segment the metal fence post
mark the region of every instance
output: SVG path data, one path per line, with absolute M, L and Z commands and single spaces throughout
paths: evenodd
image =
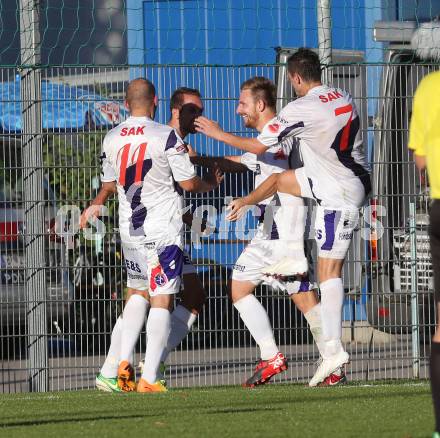
M 47 319 L 46 310 L 45 254 L 44 239 L 44 180 L 42 150 L 42 116 L 40 56 L 40 42 L 39 25 L 40 5 L 38 0 L 20 0 L 21 84 L 20 88 L 22 107 L 22 151 L 24 171 L 23 177 L 25 241 L 27 316 L 28 354 L 28 371 L 30 391 L 48 391 L 48 384 Z
M 411 261 L 411 322 L 412 328 L 411 332 L 412 336 L 412 356 L 413 378 L 419 378 L 420 370 L 420 351 L 419 328 L 418 296 L 417 291 L 417 247 L 416 224 L 415 202 L 411 202 L 409 205 L 410 235 Z
M 323 82 L 331 86 L 333 81 L 333 77 L 331 65 L 332 61 L 332 44 L 331 21 L 331 0 L 317 0 L 317 18 L 318 40 L 318 48 L 320 61 L 324 68 L 322 75 Z

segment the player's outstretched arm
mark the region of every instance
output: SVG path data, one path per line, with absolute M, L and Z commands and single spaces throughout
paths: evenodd
M 216 166 L 202 179 L 196 176 L 188 180 L 180 181 L 178 183 L 183 190 L 195 193 L 199 193 L 208 192 L 215 189 L 222 181 L 224 177 L 222 171 Z
M 102 182 L 101 188 L 96 196 L 89 206 L 85 209 L 81 215 L 80 220 L 80 229 L 86 228 L 89 218 L 94 217 L 98 217 L 101 211 L 101 207 L 106 203 L 107 199 L 117 191 L 116 186 L 116 180 L 111 182 Z
M 231 221 L 237 221 L 242 215 L 240 211 L 244 206 L 255 205 L 278 192 L 289 194 L 294 196 L 301 197 L 301 189 L 295 174 L 295 170 L 286 170 L 281 173 L 273 174 L 268 178 L 259 186 L 245 197 L 236 199 L 229 204 L 228 209 L 230 213 L 227 219 Z
M 267 149 L 267 147 L 255 138 L 240 137 L 226 132 L 215 122 L 205 117 L 198 117 L 194 123 L 197 131 L 204 134 L 209 137 L 227 144 L 238 149 L 256 154 L 263 154 Z
M 241 156 L 210 157 L 208 156 L 198 155 L 191 145 L 187 144 L 188 153 L 190 157 L 191 163 L 202 167 L 213 168 L 217 166 L 222 172 L 233 173 L 243 173 L 248 170 L 247 166 L 241 164 Z
M 213 168 L 217 165 L 222 172 L 231 173 L 245 173 L 248 169 L 246 166 L 240 163 L 240 156 L 223 157 L 219 157 L 197 156 L 199 155 L 190 157 L 192 163 L 204 167 Z
M 278 180 L 281 174 L 273 174 L 268 178 L 260 185 L 253 191 L 246 196 L 241 198 L 234 200 L 229 204 L 228 209 L 230 212 L 226 219 L 232 221 L 236 221 L 242 216 L 241 209 L 246 206 L 255 205 L 275 194 L 277 192 L 277 188 Z

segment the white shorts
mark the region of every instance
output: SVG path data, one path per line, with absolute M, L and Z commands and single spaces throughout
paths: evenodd
M 162 242 L 142 243 L 122 242 L 122 246 L 127 274 L 127 287 L 139 290 L 148 291 L 150 296 L 162 294 L 175 294 L 180 291 L 181 281 L 184 259 L 180 237 L 173 242 L 167 241 Z
M 296 178 L 301 189 L 301 197 L 315 199 L 319 205 L 341 209 L 351 209 L 360 208 L 365 201 L 365 189 L 364 185 L 368 182 L 363 183 L 361 179 L 355 176 L 349 179 L 343 179 L 337 182 L 329 176 L 325 174 L 313 174 L 310 169 L 306 169 L 305 166 L 294 170 Z M 369 180 L 369 176 L 365 175 L 364 179 Z
M 333 209 L 321 206 L 316 206 L 315 229 L 315 239 L 317 246 L 319 257 L 344 260 L 347 253 L 353 236 L 353 233 L 358 224 L 359 218 L 359 209 Z
M 297 256 L 301 250 L 304 258 L 304 241 L 269 240 L 257 239 L 253 239 L 246 247 L 237 260 L 233 268 L 232 279 L 238 281 L 249 281 L 257 286 L 262 283 L 282 292 L 286 292 L 290 295 L 295 293 L 312 290 L 314 286 L 307 276 L 297 281 L 289 282 L 280 281 L 274 278 L 263 275 L 262 270 L 269 265 L 276 263 L 281 259 L 285 257 Z

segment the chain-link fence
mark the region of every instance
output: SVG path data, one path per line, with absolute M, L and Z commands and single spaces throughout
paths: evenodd
M 125 116 L 122 100 L 129 79 L 145 75 L 157 85 L 160 100 L 157 119 L 165 124 L 169 115 L 168 105 L 172 90 L 182 85 L 201 89 L 207 116 L 220 122 L 224 129 L 240 135 L 251 135 L 235 114 L 240 83 L 254 75 L 268 76 L 277 82 L 281 103 L 292 98 L 287 86 L 282 87 L 285 73 L 283 66 L 159 66 L 47 68 L 19 72 L 14 69 L 0 69 L 0 157 L 2 162 L 0 182 L 0 317 L 1 393 L 43 389 L 56 390 L 90 388 L 109 346 L 111 330 L 124 304 L 125 274 L 118 232 L 116 198 L 108 201 L 109 214 L 104 218 L 105 232 L 93 230 L 93 239 L 78 230 L 78 215 L 99 189 L 99 160 L 102 138 L 113 123 Z M 406 146 L 413 93 L 422 77 L 437 66 L 402 63 L 378 65 L 354 64 L 333 66 L 333 83 L 352 92 L 360 112 L 365 143 L 373 169 L 374 192 L 369 205 L 362 210 L 362 218 L 344 268 L 345 301 L 343 338 L 352 360 L 347 372 L 351 380 L 426 377 L 430 338 L 435 322 L 432 275 L 427 237 L 428 181 L 416 170 Z M 201 216 L 206 214 L 215 231 L 205 238 L 187 232 L 187 246 L 209 298 L 189 335 L 170 357 L 166 376 L 171 387 L 201 385 L 240 384 L 258 359 L 257 349 L 227 296 L 227 283 L 233 264 L 256 228 L 251 216 L 234 226 L 225 220 L 225 207 L 229 198 L 249 192 L 253 186 L 253 174 L 227 174 L 220 188 L 207 195 L 187 196 L 187 204 Z M 287 296 L 261 285 L 255 293 L 268 310 L 276 339 L 291 364 L 282 381 L 306 381 L 313 375 L 318 353 L 303 317 Z M 220 156 L 238 153 L 225 145 L 194 134 L 188 140 L 199 153 Z M 367 97 L 367 85 L 371 82 L 381 83 L 379 95 Z M 144 354 L 145 332 L 136 348 L 136 363 Z M 374 119 L 367 117 L 367 103 L 379 108 Z

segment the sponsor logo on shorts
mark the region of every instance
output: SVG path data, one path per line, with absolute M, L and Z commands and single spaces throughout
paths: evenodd
M 353 235 L 353 232 L 341 232 L 339 235 L 339 240 L 351 240 Z
M 244 272 L 245 268 L 246 269 L 244 265 L 242 265 L 234 264 L 233 269 L 234 270 L 241 271 L 239 272 Z
M 168 281 L 166 276 L 163 272 L 162 274 L 157 274 L 154 278 L 154 280 L 157 286 L 162 286 L 168 282 L 166 281 Z
M 150 243 L 145 243 L 146 250 L 147 249 L 154 249 L 156 245 L 156 243 L 154 242 L 148 242 Z
M 130 272 L 128 272 L 128 278 L 133 279 L 147 280 L 147 277 L 145 275 L 141 275 L 133 274 Z
M 130 271 L 134 271 L 140 273 L 141 271 L 139 264 L 130 260 L 126 259 L 125 260 L 125 264 L 128 271 L 130 274 Z
M 317 229 L 315 232 L 316 237 L 318 240 L 322 239 L 322 230 Z
M 155 291 L 157 287 L 161 287 L 168 283 L 168 279 L 166 275 L 163 271 L 162 267 L 159 263 L 159 265 L 152 269 L 151 273 L 150 282 L 150 287 L 153 292 Z

